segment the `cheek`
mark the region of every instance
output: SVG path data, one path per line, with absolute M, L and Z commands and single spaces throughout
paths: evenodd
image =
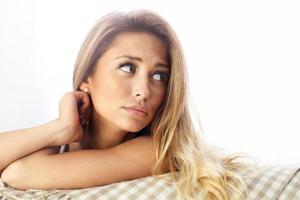
M 153 97 L 152 104 L 156 111 L 157 111 L 160 106 L 164 100 L 165 99 L 165 95 L 166 95 L 165 89 L 158 89 L 160 90 L 155 90 L 154 94 L 153 92 Z
M 122 100 L 128 96 L 129 92 L 129 87 L 126 82 L 123 81 L 119 78 L 117 78 L 111 75 L 109 75 L 100 77 L 99 78 L 95 85 L 94 83 L 93 92 L 93 102 L 95 107 L 97 111 L 107 111 L 112 112 L 113 109 L 118 108 L 124 106 Z

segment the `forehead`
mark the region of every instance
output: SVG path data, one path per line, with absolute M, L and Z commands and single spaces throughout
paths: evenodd
M 105 54 L 110 57 L 111 56 L 115 56 L 118 54 L 132 54 L 133 56 L 137 56 L 141 57 L 150 56 L 154 58 L 162 60 L 166 60 L 167 53 L 167 49 L 165 43 L 161 41 L 158 37 L 154 35 L 149 33 L 139 32 L 125 32 L 118 34 L 112 41 L 112 42 L 109 46 L 106 53 Z

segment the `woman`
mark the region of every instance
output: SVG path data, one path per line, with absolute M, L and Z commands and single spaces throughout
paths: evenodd
M 242 192 L 245 188 L 237 187 L 244 184 L 236 170 L 242 169 L 243 164 L 238 163 L 235 156 L 219 156 L 216 151 L 208 148 L 198 136 L 192 125 L 187 102 L 187 78 L 183 55 L 179 41 L 169 24 L 156 13 L 144 10 L 138 10 L 127 13 L 114 12 L 102 17 L 88 34 L 80 50 L 75 66 L 73 78 L 73 92 L 65 93 L 60 102 L 59 118 L 38 127 L 4 133 L 0 134 L 0 153 L 9 152 L 9 155 L 0 155 L 0 168 L 3 181 L 9 185 L 21 189 L 37 188 L 42 189 L 58 188 L 63 189 L 72 189 L 96 186 L 153 175 L 157 175 L 172 172 L 178 187 L 179 194 L 186 198 L 197 198 L 197 189 L 201 188 L 207 199 L 227 199 L 235 193 Z M 58 154 L 61 145 L 67 145 L 66 153 Z

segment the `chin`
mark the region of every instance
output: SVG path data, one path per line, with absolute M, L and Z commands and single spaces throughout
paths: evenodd
M 134 125 L 132 124 L 127 124 L 126 126 L 122 126 L 122 130 L 123 129 L 129 132 L 138 132 L 142 130 L 142 129 L 146 127 L 146 126 L 139 125 L 135 124 Z
M 124 130 L 127 130 L 125 131 L 132 132 L 138 132 L 142 130 L 143 128 L 144 127 L 140 128 L 131 127 Z

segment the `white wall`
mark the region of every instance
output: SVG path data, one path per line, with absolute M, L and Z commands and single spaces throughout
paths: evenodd
M 29 127 L 44 123 L 57 117 L 59 99 L 64 92 L 72 90 L 72 70 L 78 50 L 87 32 L 99 17 L 113 10 L 130 10 L 136 8 L 147 8 L 158 12 L 169 21 L 177 33 L 182 43 L 189 68 L 191 95 L 205 135 L 212 143 L 222 148 L 227 152 L 246 152 L 258 159 L 261 163 L 282 164 L 293 164 L 300 163 L 300 145 L 298 145 L 300 130 L 300 93 L 299 88 L 300 78 L 300 3 L 296 1 L 265 1 L 261 0 L 243 1 L 179 1 L 129 1 L 78 1 L 39 1 L 7 0 L 0 3 L 0 131 Z

